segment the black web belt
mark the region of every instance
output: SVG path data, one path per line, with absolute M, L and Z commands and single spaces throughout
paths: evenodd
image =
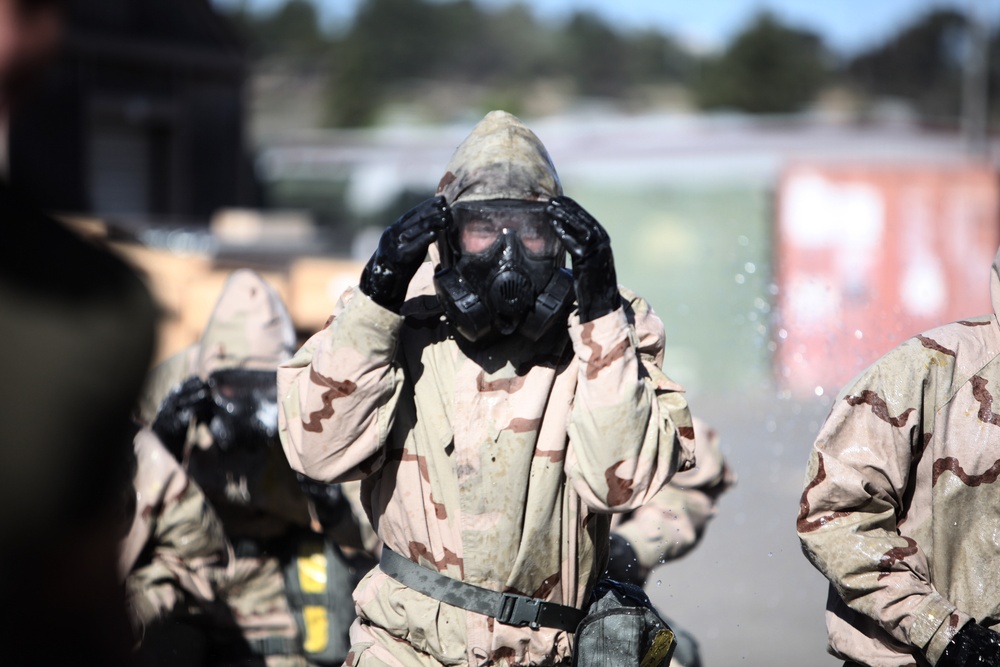
M 396 553 L 387 547 L 383 547 L 379 568 L 390 577 L 410 588 L 429 597 L 459 608 L 492 617 L 502 624 L 514 626 L 527 626 L 533 629 L 541 627 L 553 628 L 573 633 L 586 614 L 580 609 L 525 596 L 493 591 L 443 575 L 422 566 Z

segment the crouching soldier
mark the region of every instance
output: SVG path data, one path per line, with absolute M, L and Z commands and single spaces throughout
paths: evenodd
M 654 568 L 671 560 L 679 559 L 694 549 L 701 540 L 707 525 L 717 512 L 717 501 L 737 480 L 720 452 L 718 433 L 698 418 L 694 418 L 696 468 L 676 474 L 649 503 L 631 512 L 616 516 L 612 523 L 610 556 L 607 577 L 645 587 L 647 579 Z M 671 667 L 700 667 L 701 661 L 696 639 L 671 621 L 671 626 L 677 637 L 677 648 L 671 663 Z
M 680 466 L 689 465 L 694 435 L 687 406 L 677 386 L 662 373 L 663 325 L 643 299 L 617 286 L 609 236 L 585 210 L 564 195 L 550 158 L 538 138 L 513 115 L 491 112 L 456 151 L 434 198 L 414 208 L 386 230 L 358 286 L 344 294 L 331 322 L 279 370 L 283 444 L 292 466 L 312 478 L 332 482 L 361 478 L 363 499 L 385 548 L 380 565 L 364 578 L 354 593 L 360 617 L 352 629 L 351 666 L 552 665 L 571 662 L 573 634 L 606 563 L 611 513 L 633 510 L 650 499 Z M 572 258 L 572 274 L 563 268 L 567 251 Z

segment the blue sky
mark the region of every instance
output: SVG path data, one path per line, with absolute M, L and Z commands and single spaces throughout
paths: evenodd
M 975 4 L 988 10 L 994 23 L 1000 13 L 1000 4 L 991 0 L 531 0 L 530 4 L 538 16 L 559 20 L 578 8 L 598 12 L 611 22 L 627 28 L 658 27 L 700 45 L 709 46 L 722 44 L 760 9 L 770 9 L 790 23 L 816 31 L 823 35 L 831 46 L 842 52 L 850 53 L 877 42 L 935 6 L 969 7 Z M 322 9 L 325 19 L 332 23 L 342 23 L 349 20 L 359 0 L 316 0 Z M 280 4 L 283 0 L 246 0 L 251 7 L 267 8 Z M 484 5 L 497 6 L 509 4 L 515 0 L 476 0 Z M 234 4 L 242 0 L 214 0 L 220 4 Z

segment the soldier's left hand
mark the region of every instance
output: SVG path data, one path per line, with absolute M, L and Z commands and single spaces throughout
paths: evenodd
M 967 667 L 971 665 L 976 665 L 984 667 L 1000 667 L 1000 634 L 978 624 L 974 621 L 970 621 L 958 631 L 946 648 L 938 662 L 938 667 Z
M 550 223 L 572 259 L 574 279 L 581 323 L 591 321 L 618 309 L 620 300 L 610 238 L 599 222 L 570 197 L 560 196 L 552 199 L 547 209 Z
M 203 416 L 210 403 L 210 388 L 199 376 L 192 376 L 171 390 L 162 402 L 151 428 L 170 452 L 177 458 L 181 460 L 189 426 L 192 420 Z

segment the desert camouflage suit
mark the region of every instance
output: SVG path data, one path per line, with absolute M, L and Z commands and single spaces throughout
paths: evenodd
M 694 416 L 693 423 L 695 435 L 695 468 L 677 473 L 649 502 L 633 511 L 613 516 L 611 531 L 628 541 L 635 553 L 637 571 L 629 573 L 628 581 L 644 586 L 652 570 L 668 561 L 681 558 L 694 549 L 701 540 L 709 522 L 716 515 L 718 499 L 737 481 L 720 450 L 718 433 L 702 420 Z M 697 640 L 671 619 L 674 609 L 664 608 L 659 610 L 675 632 L 677 647 L 669 667 L 685 667 L 689 664 L 700 664 Z
M 269 667 L 292 667 L 306 664 L 299 630 L 287 597 L 282 561 L 274 547 L 294 531 L 321 532 L 313 506 L 302 491 L 279 446 L 265 452 L 240 450 L 238 446 L 228 453 L 215 444 L 206 425 L 191 425 L 181 461 L 188 475 L 201 487 L 220 519 L 235 556 L 226 569 L 215 569 L 213 585 L 218 597 L 230 608 L 232 628 L 216 627 L 215 646 L 230 644 L 237 655 L 244 639 L 255 653 L 266 653 Z M 250 270 L 236 271 L 227 282 L 199 342 L 170 359 L 154 372 L 147 386 L 147 397 L 141 402 L 143 418 L 152 422 L 151 406 L 158 405 L 171 386 L 194 374 L 206 380 L 213 371 L 228 369 L 271 370 L 290 357 L 296 342 L 293 324 L 278 294 L 259 276 Z
M 228 547 L 221 523 L 199 487 L 193 482 L 153 432 L 147 428 L 139 431 L 134 440 L 137 463 L 137 471 L 134 480 L 137 501 L 132 527 L 122 544 L 119 566 L 127 588 L 130 616 L 140 642 L 147 627 L 165 618 L 202 614 L 215 599 L 212 570 L 225 567 L 229 558 Z
M 695 416 L 693 420 L 696 443 L 695 452 L 696 467 L 676 474 L 649 502 L 629 513 L 616 515 L 612 522 L 612 531 L 626 539 L 635 551 L 640 570 L 639 577 L 644 580 L 654 568 L 671 560 L 680 558 L 692 550 L 699 542 L 710 520 L 716 515 L 718 498 L 735 483 L 736 479 L 720 451 L 717 431 Z
M 611 512 L 629 511 L 649 501 L 678 468 L 691 465 L 694 433 L 681 389 L 660 370 L 664 340 L 663 325 L 644 300 L 623 289 L 620 309 L 583 325 L 574 313 L 567 324 L 532 345 L 514 335 L 488 346 L 467 344 L 443 319 L 433 284 L 435 248 L 411 282 L 406 302 L 397 316 L 354 289 L 346 292 L 327 327 L 312 338 L 278 373 L 283 445 L 293 467 L 318 480 L 362 479 L 362 496 L 378 535 L 388 547 L 427 568 L 488 589 L 508 591 L 576 607 L 584 606 L 606 562 Z M 352 629 L 351 666 L 525 665 L 562 664 L 571 656 L 571 636 L 560 630 L 515 627 L 442 603 L 403 586 L 375 568 L 362 580 L 354 594 L 360 618 Z M 458 149 L 438 190 L 450 202 L 499 198 L 545 200 L 562 192 L 551 162 L 538 138 L 512 116 L 494 111 Z
M 972 617 L 994 629 L 1000 629 L 1000 560 L 996 536 L 1000 495 L 1000 416 L 994 411 L 993 398 L 1000 386 L 1000 281 L 997 256 L 993 266 L 991 288 L 994 314 L 942 326 L 905 342 L 870 367 L 839 396 L 811 454 L 797 527 L 806 555 L 832 583 L 827 616 L 830 651 L 841 658 L 879 667 L 925 666 L 935 664 L 958 629 Z

